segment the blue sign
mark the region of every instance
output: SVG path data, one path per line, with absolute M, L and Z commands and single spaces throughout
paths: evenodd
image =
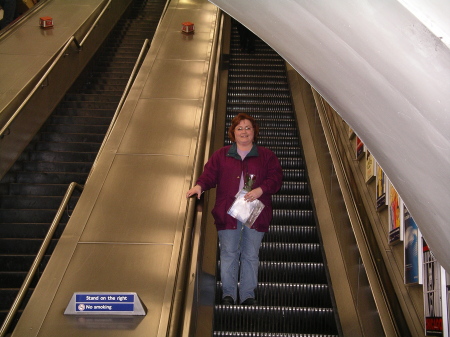
M 126 315 L 145 315 L 145 309 L 136 293 L 107 293 L 100 292 L 96 293 L 75 293 L 66 309 L 65 314 L 103 314 Z

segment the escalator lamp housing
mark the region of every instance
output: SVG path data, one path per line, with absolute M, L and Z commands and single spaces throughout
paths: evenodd
M 39 23 L 41 28 L 46 28 L 53 27 L 53 21 L 52 17 L 46 16 L 44 17 L 40 17 Z
M 182 25 L 182 32 L 187 33 L 193 33 L 195 29 L 194 24 L 195 23 L 189 22 L 183 22 Z

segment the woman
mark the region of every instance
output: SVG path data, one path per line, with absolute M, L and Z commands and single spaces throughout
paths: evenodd
M 244 113 L 240 113 L 232 121 L 228 134 L 233 143 L 216 151 L 205 165 L 204 170 L 194 186 L 187 193 L 187 198 L 195 195 L 199 198 L 204 191 L 217 186 L 216 202 L 212 213 L 214 217 L 220 244 L 221 277 L 223 294 L 222 299 L 222 304 L 232 304 L 237 303 L 237 288 L 240 262 L 239 297 L 240 303 L 244 305 L 256 305 L 255 292 L 258 282 L 259 248 L 265 232 L 267 232 L 272 218 L 272 212 L 271 195 L 277 192 L 281 186 L 282 180 L 282 170 L 277 157 L 273 152 L 266 148 L 255 145 L 259 130 L 258 126 L 252 117 Z M 231 216 L 227 212 L 235 199 L 235 195 L 244 187 L 244 178 L 246 174 L 256 175 L 256 179 L 252 186 L 252 190 L 244 195 L 244 199 L 249 202 L 259 199 L 265 206 L 261 213 L 250 228 L 244 225 Z

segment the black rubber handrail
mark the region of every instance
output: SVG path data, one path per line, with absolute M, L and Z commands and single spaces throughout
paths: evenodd
M 194 305 L 195 281 L 197 277 L 197 268 L 200 243 L 202 239 L 201 231 L 202 219 L 202 204 L 197 203 L 197 198 L 189 198 L 188 209 L 182 243 L 182 248 L 180 256 L 180 266 L 178 272 L 176 283 L 174 303 L 172 313 L 172 318 L 169 327 L 168 337 L 190 336 L 193 314 L 192 310 Z M 211 135 L 210 131 L 214 109 L 218 83 L 218 74 L 220 58 L 220 52 L 223 24 L 223 12 L 218 12 L 218 24 L 215 29 L 204 100 L 202 111 L 203 111 L 201 120 L 196 152 L 194 162 L 194 166 L 191 184 L 195 182 L 200 175 L 208 155 L 206 149 Z

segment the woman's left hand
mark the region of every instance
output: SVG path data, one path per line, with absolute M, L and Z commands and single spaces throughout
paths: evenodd
M 254 189 L 246 194 L 243 199 L 249 202 L 253 201 L 257 199 L 263 194 L 263 190 L 259 187 L 255 189 Z

